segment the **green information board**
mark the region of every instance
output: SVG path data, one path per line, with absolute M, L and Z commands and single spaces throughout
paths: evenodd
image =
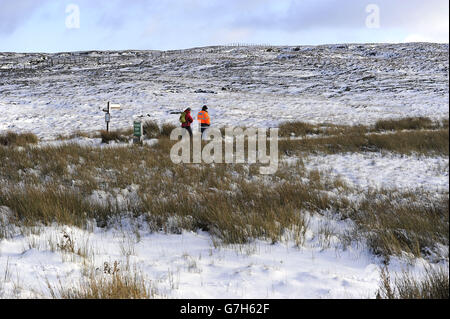
M 133 125 L 134 129 L 134 132 L 133 143 L 138 144 L 142 144 L 143 138 L 143 123 L 140 121 L 134 121 Z
M 134 123 L 134 136 L 139 137 L 141 137 L 143 135 L 142 128 L 142 122 L 136 121 Z

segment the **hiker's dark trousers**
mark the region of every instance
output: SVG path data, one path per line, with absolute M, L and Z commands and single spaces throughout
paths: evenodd
M 184 126 L 186 127 L 182 127 L 184 128 L 188 131 L 191 138 L 192 138 L 193 135 L 192 130 L 190 126 Z
M 210 127 L 210 126 L 209 124 L 201 123 L 201 133 L 203 136 L 204 131 Z

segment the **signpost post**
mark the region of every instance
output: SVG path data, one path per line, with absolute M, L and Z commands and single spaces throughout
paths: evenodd
M 104 110 L 103 108 L 103 112 L 105 112 L 106 131 L 109 132 L 109 124 L 111 120 L 111 117 L 110 110 L 114 109 L 118 110 L 121 108 L 120 104 L 112 104 L 109 102 L 107 102 L 107 106 Z
M 102 110 L 107 114 L 105 114 L 106 130 L 108 133 L 109 131 L 109 124 L 111 119 L 110 112 L 110 102 L 107 102 L 107 108 Z

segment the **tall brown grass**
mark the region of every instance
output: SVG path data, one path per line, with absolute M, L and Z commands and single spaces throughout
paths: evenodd
M 143 127 L 143 134 L 148 138 L 154 138 L 159 137 L 161 133 L 159 125 L 155 122 L 157 121 L 150 120 L 148 120 L 144 122 Z
M 424 276 L 419 280 L 409 273 L 403 272 L 399 277 L 392 280 L 387 268 L 383 268 L 381 271 L 381 280 L 380 287 L 377 293 L 377 298 L 382 299 L 449 299 L 449 275 L 448 268 L 430 269 L 432 268 L 426 269 Z
M 20 134 L 13 132 L 10 131 L 3 134 L 0 134 L 0 146 L 24 146 L 30 144 L 36 144 L 38 143 L 38 139 L 36 135 L 32 133 L 24 133 Z
M 384 132 L 388 131 L 397 132 L 407 130 L 429 130 L 448 129 L 448 119 L 444 119 L 435 121 L 427 117 L 407 117 L 405 118 L 379 120 L 373 125 L 338 125 L 326 123 L 314 124 L 298 121 L 284 122 L 279 125 L 279 134 L 283 137 L 297 136 L 318 135 L 326 136 L 341 135 L 360 135 L 368 133 Z
M 320 213 L 324 211 L 332 212 L 338 218 L 349 218 L 354 221 L 358 231 L 348 240 L 365 240 L 374 252 L 387 258 L 407 252 L 416 256 L 428 255 L 437 242 L 448 246 L 448 200 L 424 192 L 413 194 L 396 190 L 366 190 L 361 192 L 365 199 L 355 203 L 347 198 L 353 193 L 362 191 L 349 188 L 340 179 L 329 178 L 318 172 L 308 171 L 301 163 L 291 166 L 282 165 L 275 175 L 260 178 L 257 165 L 224 164 L 218 165 L 186 164 L 174 165 L 169 158 L 170 149 L 175 142 L 162 137 L 155 146 L 132 146 L 120 148 L 98 148 L 69 144 L 57 147 L 47 146 L 38 148 L 26 147 L 22 150 L 11 148 L 0 148 L 0 178 L 3 184 L 0 193 L 0 205 L 10 207 L 16 222 L 28 225 L 57 223 L 84 226 L 94 218 L 99 226 L 105 227 L 117 217 L 123 215 L 144 217 L 151 229 L 172 231 L 205 229 L 227 243 L 244 243 L 260 237 L 274 242 L 282 240 L 286 233 L 294 229 L 298 230 L 296 241 L 301 242 L 308 224 L 306 212 Z M 354 133 L 296 141 L 280 141 L 280 148 L 286 152 L 297 153 L 301 160 L 304 153 L 313 152 L 334 153 L 348 151 L 361 151 L 364 147 L 379 150 L 406 152 L 420 151 L 429 154 L 445 154 L 449 150 L 443 145 L 448 139 L 448 129 L 433 131 L 409 131 L 378 135 L 373 138 Z M 116 198 L 117 190 L 127 190 L 132 185 L 140 185 L 133 199 L 120 206 L 116 203 L 94 204 L 88 200 L 95 190 L 102 190 Z
M 107 268 L 108 263 L 106 263 L 102 274 L 95 269 L 89 270 L 87 276 L 80 279 L 79 283 L 70 287 L 66 287 L 67 283 L 63 284 L 60 279 L 59 283 L 56 287 L 51 285 L 47 279 L 47 287 L 53 299 L 150 299 L 155 297 L 156 290 L 152 285 L 147 283 L 144 277 L 137 270 L 120 270 L 117 261 L 111 269 Z
M 375 254 L 381 255 L 387 259 L 392 255 L 401 255 L 405 252 L 417 257 L 425 256 L 436 243 L 449 245 L 449 204 L 448 195 L 419 194 L 408 192 L 398 192 L 390 190 L 379 190 L 365 192 L 365 199 L 358 204 L 353 204 L 342 210 L 344 216 L 351 218 L 357 225 L 359 233 L 365 237 L 369 246 Z
M 440 128 L 440 124 L 433 122 L 430 118 L 424 117 L 408 117 L 406 118 L 394 119 L 380 120 L 376 122 L 375 127 L 375 131 L 389 131 L 410 130 L 429 129 L 436 128 Z
M 319 153 L 332 154 L 350 152 L 362 152 L 366 151 L 373 152 L 387 151 L 402 154 L 410 154 L 415 153 L 431 155 L 449 155 L 449 129 L 439 129 L 431 131 L 401 131 L 385 134 L 373 134 L 355 133 L 315 138 L 307 138 L 299 140 L 283 140 L 279 141 L 279 150 L 282 154 L 293 155 L 298 155 L 306 153 Z
M 170 137 L 171 132 L 176 128 L 176 126 L 172 124 L 166 123 L 162 125 L 161 130 L 161 134 L 160 132 L 161 137 Z
M 124 132 L 119 130 L 113 131 L 109 131 L 103 130 L 101 131 L 100 132 L 100 136 L 102 139 L 102 143 L 106 143 L 107 144 L 112 141 L 121 142 L 128 142 L 130 138 L 129 136 L 124 135 Z M 129 131 L 125 132 L 128 133 L 128 132 Z

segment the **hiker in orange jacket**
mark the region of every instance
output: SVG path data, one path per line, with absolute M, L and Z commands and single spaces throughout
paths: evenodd
M 203 110 L 199 112 L 197 118 L 199 122 L 201 128 L 201 132 L 203 136 L 204 131 L 210 126 L 210 117 L 207 111 L 208 109 L 208 108 L 205 104 L 202 109 Z

